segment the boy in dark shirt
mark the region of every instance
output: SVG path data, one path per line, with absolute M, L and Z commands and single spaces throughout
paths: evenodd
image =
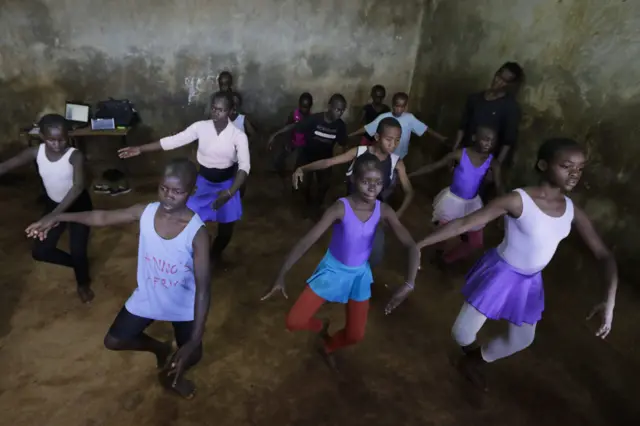
M 336 144 L 344 146 L 347 140 L 347 131 L 345 123 L 341 118 L 347 106 L 346 100 L 342 94 L 335 94 L 330 97 L 327 111 L 310 115 L 300 122 L 289 124 L 273 134 L 268 141 L 269 146 L 278 135 L 295 129 L 296 131 L 305 134 L 306 145 L 300 149 L 297 161 L 296 168 L 303 166 L 312 162 L 333 157 L 334 148 Z M 316 197 L 313 196 L 309 182 L 305 187 L 305 197 L 308 213 L 318 213 L 329 188 L 331 177 L 331 168 L 314 172 L 316 181 Z

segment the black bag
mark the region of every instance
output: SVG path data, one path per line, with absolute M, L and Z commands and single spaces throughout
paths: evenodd
M 114 118 L 115 126 L 120 127 L 120 126 L 129 127 L 135 124 L 139 121 L 139 116 L 132 103 L 128 100 L 116 100 L 111 98 L 108 100 L 98 102 L 95 114 L 95 118 L 102 119 L 109 119 Z

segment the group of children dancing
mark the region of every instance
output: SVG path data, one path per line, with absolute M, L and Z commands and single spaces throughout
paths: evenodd
M 365 333 L 373 276 L 371 268 L 381 262 L 384 245 L 384 229 L 388 226 L 407 250 L 406 282 L 397 288 L 384 310 L 388 315 L 414 291 L 420 260 L 420 250 L 447 241 L 458 240 L 455 247 L 437 254 L 443 263 L 452 263 L 483 247 L 482 229 L 487 223 L 504 216 L 505 234 L 503 242 L 483 255 L 467 275 L 462 292 L 465 300 L 453 328 L 453 337 L 462 350 L 459 368 L 473 383 L 486 390 L 482 366 L 522 350 L 532 343 L 545 304 L 541 273 L 573 226 L 604 267 L 608 289 L 603 300 L 593 311 L 604 314 L 597 335 L 603 338 L 610 332 L 617 286 L 617 269 L 612 253 L 606 248 L 585 213 L 565 195 L 579 183 L 586 157 L 580 145 L 571 139 L 553 139 L 543 142 L 534 165 L 540 176 L 539 184 L 503 193 L 499 164 L 493 156 L 499 133 L 489 125 L 478 124 L 469 147 L 457 149 L 440 160 L 408 174 L 403 159 L 407 154 L 411 135 L 428 134 L 443 141 L 447 139 L 407 112 L 408 94 L 393 94 L 391 107 L 384 105 L 385 89 L 378 84 L 371 89 L 372 103 L 363 108 L 363 128 L 349 135 L 342 116 L 348 105 L 342 94 L 332 95 L 324 112 L 312 113 L 313 97 L 304 92 L 286 126 L 269 137 L 268 146 L 273 149 L 276 136 L 291 132 L 291 139 L 277 156 L 277 170 L 283 176 L 285 159 L 290 154 L 296 155 L 293 187 L 304 184 L 308 213 L 320 219 L 288 254 L 273 286 L 261 300 L 281 292 L 286 298 L 285 274 L 330 227 L 333 233 L 327 251 L 286 317 L 287 330 L 310 330 L 319 335 L 319 352 L 328 364 L 335 368 L 334 352 L 361 340 Z M 86 251 L 90 227 L 139 222 L 137 287 L 118 313 L 103 342 L 108 349 L 152 352 L 156 356 L 160 383 L 188 399 L 194 395 L 195 385 L 182 374 L 202 358 L 202 338 L 209 308 L 211 276 L 231 239 L 235 223 L 242 217 L 242 195 L 250 169 L 248 136 L 256 135 L 255 128 L 240 111 L 242 97 L 233 90 L 231 73 L 223 72 L 218 81 L 220 90 L 211 97 L 210 118 L 194 123 L 182 132 L 148 144 L 121 149 L 120 157 L 127 158 L 154 151 L 175 149 L 198 140 L 197 166 L 184 158 L 168 162 L 159 182 L 157 202 L 116 210 L 93 210 L 83 174 L 84 155 L 68 145 L 68 126 L 63 116 L 45 115 L 39 122 L 42 144 L 0 164 L 0 174 L 35 160 L 48 197 L 44 216 L 25 230 L 35 241 L 33 259 L 73 267 L 80 299 L 85 303 L 93 299 Z M 436 196 L 433 203 L 433 231 L 416 243 L 400 220 L 414 196 L 410 179 L 448 166 L 454 160 L 453 182 Z M 346 196 L 319 212 L 330 183 L 331 167 L 348 163 Z M 314 316 L 325 302 L 345 304 L 346 320 L 344 328 L 330 336 L 329 323 Z M 150 337 L 143 331 L 154 321 L 172 321 L 177 349 Z M 509 321 L 509 331 L 481 345 L 475 337 L 487 319 Z M 498 196 L 484 205 L 478 190 L 489 173 L 498 188 Z M 399 180 L 405 198 L 396 212 L 386 202 Z M 359 145 L 333 156 L 335 145 L 346 146 L 349 137 L 365 133 Z M 55 247 L 67 223 L 70 231 L 70 254 Z M 211 245 L 204 222 L 218 222 L 218 232 Z M 316 193 L 311 192 L 311 178 L 316 178 Z

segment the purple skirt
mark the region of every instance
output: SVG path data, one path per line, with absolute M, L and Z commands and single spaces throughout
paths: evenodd
M 530 275 L 526 275 L 519 272 L 502 258 L 494 248 L 483 255 L 467 274 L 466 279 L 462 292 L 467 302 L 489 319 L 496 320 L 504 319 L 518 326 L 524 323 L 533 325 L 540 320 L 544 309 L 544 292 L 541 272 Z
M 199 215 L 202 221 L 207 222 L 229 223 L 234 222 L 240 219 L 242 215 L 242 206 L 239 190 L 222 206 L 217 210 L 213 210 L 213 204 L 217 197 L 217 193 L 229 189 L 232 185 L 233 179 L 221 182 L 210 182 L 199 174 L 197 177 L 195 193 L 187 200 L 187 206 L 192 210 Z

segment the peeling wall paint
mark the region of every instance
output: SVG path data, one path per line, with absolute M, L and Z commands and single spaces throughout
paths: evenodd
M 243 0 L 188 0 L 177 2 L 163 0 L 111 1 L 107 4 L 96 0 L 4 0 L 0 20 L 0 106 L 4 113 L 0 118 L 0 134 L 3 140 L 15 139 L 19 127 L 30 123 L 45 112 L 62 111 L 66 99 L 94 102 L 108 97 L 127 98 L 134 102 L 144 121 L 158 135 L 178 130 L 191 121 L 202 117 L 205 103 L 216 86 L 215 79 L 221 70 L 230 70 L 235 78 L 235 86 L 243 93 L 245 109 L 256 123 L 269 127 L 281 125 L 303 91 L 314 94 L 316 108 L 322 109 L 332 92 L 343 92 L 352 108 L 365 104 L 372 84 L 384 84 L 390 92 L 409 89 L 420 33 L 423 0 L 409 0 L 395 5 L 383 0 L 356 0 L 347 2 L 334 0 L 266 0 L 262 2 Z

